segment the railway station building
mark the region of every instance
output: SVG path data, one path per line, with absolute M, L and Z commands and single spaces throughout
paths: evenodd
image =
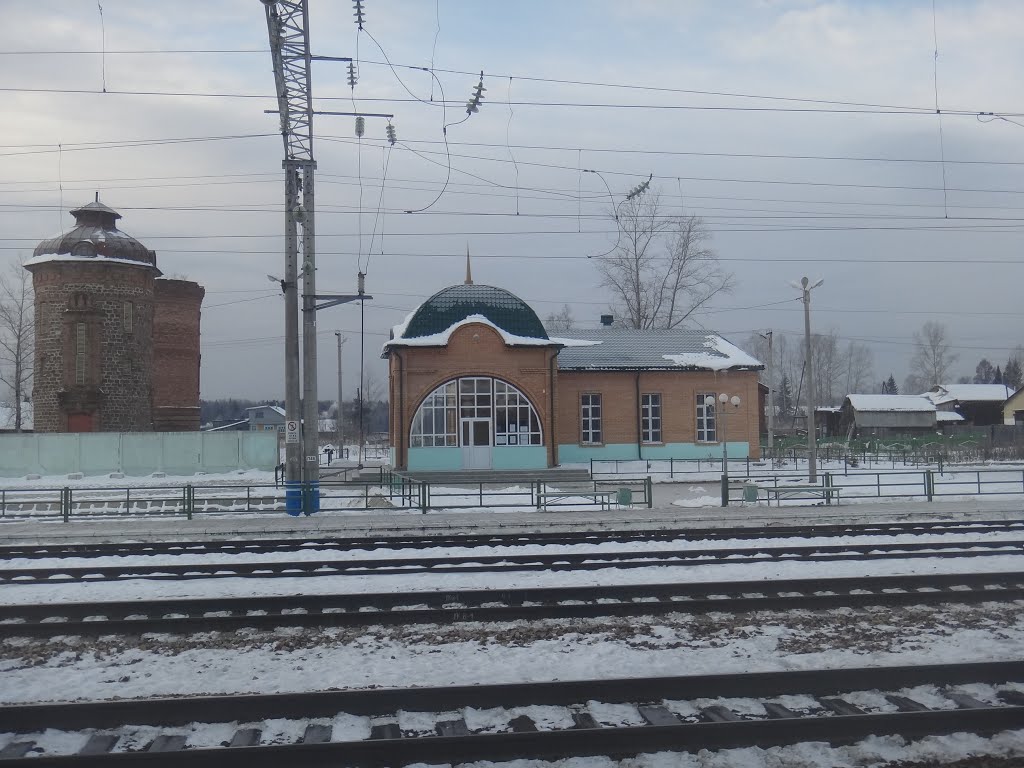
M 759 372 L 764 365 L 713 332 L 686 330 L 642 330 L 605 325 L 597 329 L 566 331 L 566 338 L 550 337 L 533 308 L 503 288 L 473 284 L 468 274 L 466 283 L 450 286 L 432 295 L 395 327 L 381 355 L 389 361 L 390 423 L 393 467 L 409 471 L 510 470 L 539 469 L 600 459 L 687 459 L 720 457 L 726 439 L 729 458 L 759 457 Z

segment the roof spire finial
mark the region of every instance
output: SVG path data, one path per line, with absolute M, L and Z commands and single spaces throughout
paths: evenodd
M 471 272 L 470 252 L 468 244 L 467 242 L 466 255 L 466 272 L 465 285 L 474 285 Z
M 97 189 L 95 192 L 95 202 L 99 202 L 98 191 Z

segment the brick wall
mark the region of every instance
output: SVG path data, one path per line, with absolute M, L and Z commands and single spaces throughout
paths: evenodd
M 562 444 L 579 444 L 581 439 L 580 424 L 580 396 L 584 393 L 601 393 L 603 444 L 636 444 L 638 440 L 638 422 L 637 375 L 640 393 L 661 393 L 663 443 L 696 443 L 696 398 L 698 392 L 726 393 L 740 396 L 740 408 L 728 407 L 726 439 L 730 442 L 749 442 L 751 458 L 759 457 L 759 445 L 757 372 L 740 371 L 721 373 L 694 371 L 651 371 L 638 373 L 629 371 L 558 371 L 558 441 Z
M 505 380 L 518 388 L 532 403 L 541 422 L 544 443 L 548 450 L 549 465 L 554 459 L 552 444 L 551 403 L 553 398 L 550 361 L 556 350 L 549 347 L 507 347 L 499 334 L 492 328 L 482 324 L 470 323 L 454 331 L 446 348 L 426 347 L 410 347 L 393 350 L 390 357 L 390 419 L 391 443 L 395 450 L 396 467 L 406 467 L 409 427 L 419 405 L 426 396 L 443 383 L 457 376 L 489 376 Z
M 203 287 L 192 281 L 157 279 L 154 287 L 155 303 L 153 326 L 153 416 L 155 431 L 199 430 L 200 366 L 200 326 L 201 306 L 205 293 Z
M 152 428 L 151 398 L 154 268 L 147 265 L 130 265 L 100 260 L 47 262 L 31 266 L 35 296 L 36 341 L 33 395 L 35 407 L 35 430 L 42 432 L 67 431 L 69 413 L 90 413 L 95 431 L 144 431 Z M 78 381 L 76 360 L 79 323 L 86 327 L 86 352 L 84 381 Z M 125 325 L 125 303 L 130 303 L 130 328 Z

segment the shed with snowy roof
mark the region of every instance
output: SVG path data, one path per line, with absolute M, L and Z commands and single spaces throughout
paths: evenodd
M 894 434 L 908 434 L 934 432 L 937 426 L 936 406 L 927 398 L 919 395 L 862 394 L 850 394 L 845 399 L 841 410 L 840 430 L 845 433 L 852 425 L 857 435 L 882 437 Z
M 1004 423 L 1003 410 L 1005 402 L 1014 393 L 1011 388 L 1003 384 L 939 384 L 922 395 L 935 404 L 937 410 L 946 412 L 959 414 L 967 424 L 977 426 L 986 426 Z
M 394 329 L 381 355 L 389 360 L 390 417 L 393 466 L 411 471 L 528 470 L 599 459 L 693 458 L 721 456 L 723 429 L 715 407 L 704 404 L 708 395 L 739 396 L 740 406 L 728 405 L 728 448 L 730 457 L 759 456 L 758 372 L 763 365 L 714 333 L 688 330 L 640 330 L 610 327 L 567 332 L 568 338 L 550 337 L 532 307 L 502 287 L 473 284 L 467 275 L 467 283 L 448 287 L 428 298 Z

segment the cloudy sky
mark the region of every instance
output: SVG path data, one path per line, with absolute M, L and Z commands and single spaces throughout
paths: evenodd
M 608 205 L 651 174 L 667 210 L 699 214 L 714 233 L 713 246 L 738 283 L 696 319 L 736 341 L 766 328 L 798 341 L 803 317 L 790 282 L 805 275 L 826 280 L 814 294 L 814 327 L 871 344 L 877 378 L 906 375 L 913 332 L 929 319 L 945 323 L 960 356 L 955 373 L 970 374 L 981 356 L 1001 364 L 1024 337 L 1021 297 L 1024 208 L 1024 3 L 970 1 L 872 2 L 645 0 L 480 3 L 455 0 L 364 0 L 365 30 L 358 33 L 348 1 L 309 0 L 313 53 L 357 58 L 358 86 L 349 89 L 345 64 L 315 63 L 313 85 L 317 109 L 393 113 L 399 144 L 388 149 L 383 119 L 370 119 L 360 142 L 349 116 L 316 119 L 318 281 L 321 292 L 351 292 L 360 265 L 367 271 L 366 370 L 383 379 L 379 350 L 391 327 L 428 295 L 462 279 L 468 245 L 476 281 L 505 287 L 529 301 L 542 317 L 567 303 L 582 326 L 592 326 L 609 305 L 590 256 L 613 245 Z M 276 119 L 265 16 L 258 0 L 101 0 L 102 11 L 90 0 L 6 2 L 0 37 L 0 253 L 11 262 L 29 256 L 36 242 L 70 226 L 68 209 L 99 196 L 123 214 L 122 228 L 156 250 L 163 273 L 204 284 L 202 396 L 283 398 L 283 300 L 265 275 L 283 272 L 282 147 Z M 353 304 L 319 313 L 320 393 L 325 400 L 335 394 L 335 330 L 345 332 L 346 397 L 359 362 L 359 312 Z M 487 90 L 481 112 L 460 123 L 481 69 Z

